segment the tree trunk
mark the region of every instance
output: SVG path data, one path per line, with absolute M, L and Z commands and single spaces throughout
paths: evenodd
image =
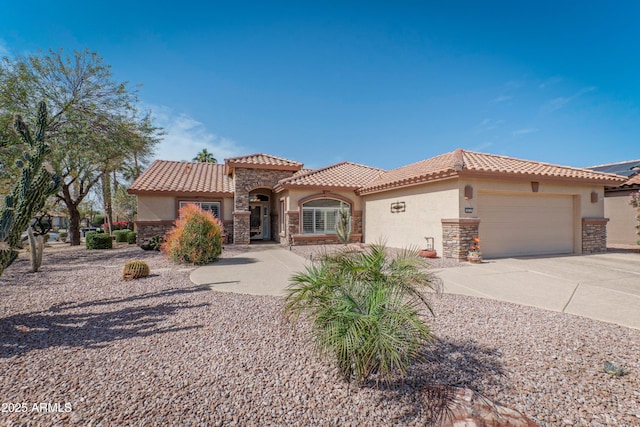
M 109 172 L 104 172 L 101 179 L 102 181 L 102 189 L 104 206 L 106 221 L 110 228 L 109 232 L 111 233 L 114 230 L 111 230 L 112 225 L 113 221 L 112 215 L 113 215 L 112 203 L 111 180 L 111 176 Z
M 80 213 L 77 207 L 72 205 L 73 206 L 67 206 L 70 217 L 69 228 L 68 232 L 71 246 L 78 246 L 81 244 L 80 227 Z

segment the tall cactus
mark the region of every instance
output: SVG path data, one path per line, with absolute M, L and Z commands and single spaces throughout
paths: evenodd
M 21 234 L 27 229 L 30 221 L 36 213 L 42 209 L 47 198 L 59 191 L 61 184 L 61 178 L 55 174 L 50 166 L 45 160 L 46 155 L 50 153 L 50 148 L 45 142 L 45 130 L 47 123 L 47 114 L 45 102 L 38 103 L 38 109 L 35 139 L 31 135 L 21 116 L 16 115 L 14 119 L 14 128 L 28 148 L 23 154 L 24 160 L 20 159 L 15 162 L 21 170 L 20 178 L 13 187 L 11 192 L 5 199 L 5 203 L 0 215 L 0 275 L 16 258 L 18 254 L 16 248 L 21 238 Z

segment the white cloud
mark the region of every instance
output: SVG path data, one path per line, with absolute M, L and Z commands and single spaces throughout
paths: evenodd
M 523 128 L 525 129 L 520 129 L 513 132 L 511 133 L 515 136 L 528 134 L 537 132 L 540 130 L 536 128 Z
M 497 128 L 506 122 L 504 121 L 506 120 L 499 119 L 497 120 L 489 118 L 484 118 L 481 122 L 475 129 L 479 132 L 484 132 L 492 130 Z
M 538 89 L 543 89 L 561 82 L 563 78 L 555 76 L 557 77 L 552 77 L 547 79 L 538 85 Z
M 547 114 L 562 108 L 566 105 L 585 94 L 596 90 L 597 88 L 593 86 L 589 86 L 581 89 L 574 94 L 568 97 L 558 97 L 551 100 L 542 108 Z
M 157 147 L 154 158 L 165 160 L 190 160 L 205 147 L 221 163 L 226 158 L 238 156 L 246 151 L 231 139 L 219 136 L 208 130 L 204 124 L 184 113 L 176 113 L 170 107 L 147 105 L 145 107 L 151 111 L 156 124 L 164 129 L 165 134 Z
M 492 100 L 492 103 L 499 103 L 511 100 L 514 97 L 506 95 L 502 95 Z

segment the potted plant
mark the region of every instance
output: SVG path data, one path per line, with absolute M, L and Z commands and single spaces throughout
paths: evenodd
M 419 250 L 419 255 L 420 257 L 431 258 L 436 258 L 437 256 L 437 252 L 434 248 L 434 238 L 432 237 L 424 237 L 427 242 L 427 245 L 425 249 L 423 249 Z
M 482 252 L 479 244 L 480 240 L 478 237 L 474 237 L 473 242 L 470 247 L 468 253 L 468 261 L 471 263 L 482 263 L 483 259 Z

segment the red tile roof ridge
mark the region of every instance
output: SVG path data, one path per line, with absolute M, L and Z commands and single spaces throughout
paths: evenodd
M 288 182 L 309 176 L 314 174 L 323 172 L 340 166 L 346 164 L 366 168 L 377 171 L 384 172 L 384 170 L 379 168 L 373 167 L 367 165 L 356 163 L 349 161 L 342 161 L 337 163 L 330 165 L 317 169 L 312 169 L 304 173 L 296 174 L 290 177 L 280 180 L 279 183 L 284 184 Z
M 231 162 L 236 161 L 242 161 L 243 159 L 247 159 L 251 158 L 260 157 L 260 156 L 282 161 L 283 162 L 298 165 L 302 165 L 302 163 L 300 162 L 264 153 L 253 153 L 251 154 L 243 155 L 224 159 L 225 163 L 231 161 Z
M 490 157 L 495 158 L 499 158 L 509 160 L 513 160 L 530 164 L 543 166 L 547 166 L 555 168 L 561 168 L 571 170 L 598 174 L 607 176 L 615 178 L 626 178 L 619 175 L 611 173 L 605 172 L 594 171 L 590 169 L 574 167 L 570 166 L 562 165 L 539 161 L 522 159 L 520 158 L 503 155 L 493 154 L 473 151 L 467 150 L 462 150 L 463 154 L 466 153 L 470 154 Z M 523 174 L 527 174 L 528 172 L 519 172 L 511 172 L 514 173 Z M 465 162 L 466 167 L 467 162 Z

